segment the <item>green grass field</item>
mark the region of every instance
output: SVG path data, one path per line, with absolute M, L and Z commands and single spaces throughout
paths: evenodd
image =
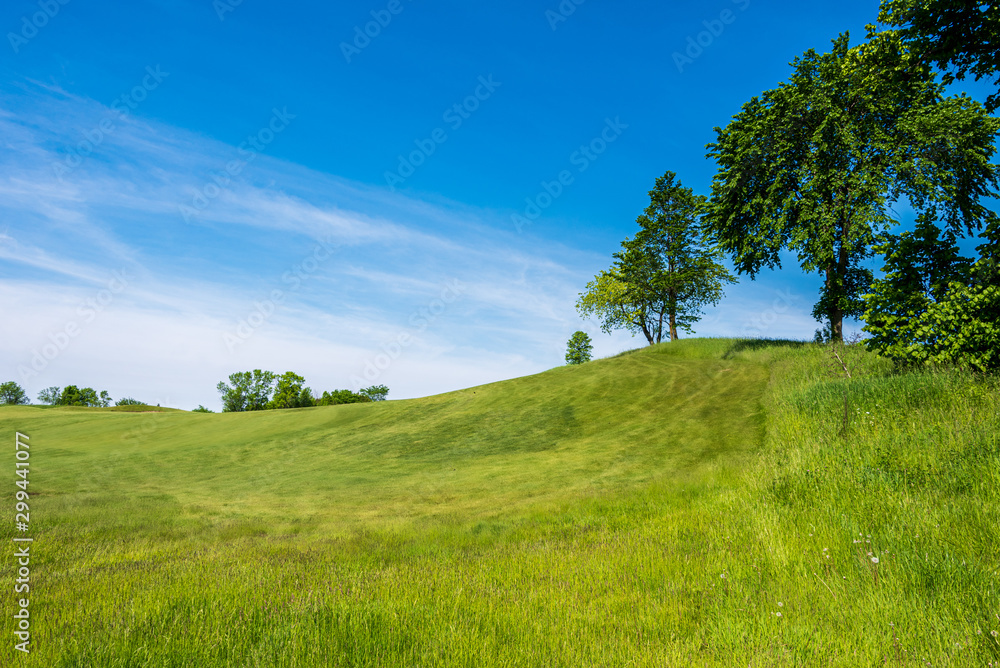
M 860 349 L 850 348 L 851 379 L 831 366 L 828 350 L 812 344 L 710 340 L 666 344 L 583 365 L 420 400 L 235 414 L 26 407 L 0 407 L 0 426 L 12 447 L 15 429 L 31 436 L 31 655 L 14 652 L 14 547 L 5 548 L 0 578 L 6 629 L 0 664 L 47 667 L 202 666 L 864 666 L 875 665 L 990 666 L 1000 662 L 1000 382 L 955 371 L 899 374 Z M 9 517 L 0 535 L 12 547 L 15 454 L 8 448 L 5 494 Z

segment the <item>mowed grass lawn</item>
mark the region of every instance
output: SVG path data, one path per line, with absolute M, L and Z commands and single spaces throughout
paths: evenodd
M 384 666 L 987 665 L 1000 659 L 998 573 L 1000 566 L 1000 408 L 996 381 L 955 372 L 896 374 L 862 350 L 851 350 L 852 379 L 832 374 L 828 352 L 815 345 L 692 339 L 574 367 L 420 400 L 243 414 L 142 413 L 95 409 L 0 407 L 0 426 L 12 442 L 15 429 L 31 436 L 32 654 L 15 652 L 10 614 L 0 664 L 31 666 Z M 8 555 L 0 580 L 4 609 L 14 612 L 14 558 Z M 14 448 L 9 449 L 8 522 L 0 536 L 12 546 Z

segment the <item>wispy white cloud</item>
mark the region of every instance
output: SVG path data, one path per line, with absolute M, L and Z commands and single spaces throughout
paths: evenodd
M 450 202 L 427 202 L 326 175 L 261 154 L 192 217 L 180 212 L 236 154 L 236 148 L 202 136 L 133 117 L 122 119 L 104 105 L 41 84 L 25 84 L 24 93 L 0 95 L 0 136 L 9 150 L 0 155 L 0 300 L 6 317 L 0 327 L 0 373 L 24 382 L 33 393 L 48 385 L 85 384 L 151 401 L 168 397 L 179 406 L 217 405 L 214 384 L 233 371 L 249 368 L 299 371 L 318 390 L 347 386 L 373 363 L 395 398 L 423 395 L 530 373 L 561 364 L 566 340 L 576 328 L 594 335 L 597 354 L 611 354 L 645 343 L 626 334 L 602 335 L 593 323 L 582 323 L 574 311 L 575 296 L 605 260 L 586 252 L 511 233 L 506 216 Z M 753 316 L 769 309 L 774 297 L 744 290 L 736 307 L 710 313 L 699 334 L 736 334 Z M 110 117 L 116 126 L 75 169 L 60 176 L 55 168 L 90 129 Z M 87 303 L 107 293 L 115 272 L 124 272 L 128 284 L 90 319 Z M 795 303 L 765 334 L 779 336 L 801 325 L 802 304 Z M 34 359 L 72 323 L 81 331 L 51 359 Z M 443 290 L 457 281 L 462 290 L 444 303 Z M 409 342 L 396 353 L 392 346 L 403 337 Z

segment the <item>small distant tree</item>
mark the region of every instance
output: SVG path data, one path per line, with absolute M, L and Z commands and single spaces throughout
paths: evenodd
M 223 412 L 239 412 L 265 410 L 268 406 L 276 376 L 273 372 L 257 369 L 250 372 L 237 372 L 229 376 L 230 385 L 220 381 L 216 388 L 220 393 L 223 404 Z
M 61 388 L 57 386 L 53 386 L 45 389 L 39 393 L 37 398 L 41 403 L 51 405 L 57 405 L 61 395 Z
M 8 381 L 0 384 L 0 404 L 9 405 L 25 405 L 31 403 L 26 393 L 20 385 L 13 381 Z
M 385 401 L 389 392 L 389 388 L 384 385 L 377 385 L 360 390 L 360 394 L 368 398 L 370 401 L 375 402 Z
M 311 388 L 305 386 L 302 390 L 299 396 L 299 407 L 312 407 L 317 405 L 317 401 L 312 392 Z
M 588 334 L 582 331 L 577 331 L 570 338 L 567 345 L 567 352 L 565 356 L 565 360 L 568 365 L 579 365 L 591 361 L 593 347 L 591 339 Z
M 666 333 L 671 341 L 678 340 L 678 329 L 691 333 L 693 324 L 699 321 L 704 306 L 718 303 L 723 295 L 722 284 L 736 281 L 720 263 L 721 255 L 704 231 L 701 220 L 705 212 L 706 200 L 681 184 L 675 173 L 668 171 L 657 179 L 653 190 L 649 191 L 650 204 L 637 220 L 640 228 L 635 237 L 622 242 L 622 250 L 614 255 L 615 261 L 611 269 L 603 272 L 587 285 L 587 291 L 580 295 L 576 308 L 583 317 L 597 316 L 604 332 L 620 329 L 642 333 L 650 344 L 661 342 Z
M 85 405 L 81 390 L 75 384 L 64 387 L 55 405 L 66 406 L 81 406 Z
M 113 400 L 107 391 L 101 391 L 100 395 L 100 399 L 99 403 L 101 407 L 109 407 Z
M 315 404 L 310 388 L 304 387 L 305 378 L 290 371 L 278 377 L 274 395 L 267 407 L 271 409 L 279 409 L 309 407 Z
M 24 405 L 29 403 L 30 401 L 26 393 L 20 385 L 14 381 L 11 381 L 0 384 L 0 404 L 7 405 Z
M 192 410 L 191 412 L 206 413 L 213 413 L 215 412 L 201 405 L 200 404 L 197 408 Z

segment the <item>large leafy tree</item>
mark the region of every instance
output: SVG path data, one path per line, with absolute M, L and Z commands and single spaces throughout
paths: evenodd
M 229 376 L 229 385 L 222 381 L 217 385 L 217 389 L 220 393 L 222 400 L 224 412 L 239 412 L 263 410 L 267 409 L 276 376 L 273 372 L 257 369 L 251 372 L 237 372 Z
M 914 53 L 945 72 L 943 80 L 947 85 L 970 74 L 978 80 L 984 77 L 996 76 L 995 83 L 1000 88 L 1000 9 L 996 3 L 967 0 L 883 0 L 878 20 L 889 26 L 899 28 L 899 33 Z M 986 108 L 992 112 L 1000 105 L 1000 93 L 995 93 L 987 99 Z
M 639 232 L 622 243 L 622 250 L 614 255 L 615 261 L 611 269 L 603 272 L 587 285 L 587 290 L 578 298 L 577 307 L 583 317 L 596 316 L 605 332 L 623 328 L 633 333 L 641 332 L 650 344 L 661 342 L 666 332 L 672 340 L 677 340 L 679 328 L 691 333 L 693 324 L 699 320 L 704 306 L 718 303 L 723 294 L 723 284 L 735 280 L 720 263 L 721 256 L 706 237 L 700 221 L 705 208 L 705 198 L 684 187 L 673 172 L 667 171 L 649 192 L 650 204 L 638 218 Z
M 9 381 L 0 384 L 0 404 L 11 405 L 25 405 L 31 403 L 24 389 L 17 383 L 13 381 Z
M 864 312 L 863 296 L 873 277 L 864 265 L 879 237 L 895 223 L 889 207 L 905 198 L 921 213 L 942 221 L 956 233 L 972 233 L 996 218 L 979 200 L 995 193 L 997 173 L 990 161 L 1000 121 L 987 115 L 981 105 L 965 96 L 945 98 L 930 69 L 907 51 L 895 32 L 874 34 L 870 42 L 851 49 L 847 33 L 835 40 L 831 52 L 822 55 L 811 50 L 792 62 L 793 73 L 789 81 L 750 100 L 725 129 L 716 128 L 717 140 L 708 146 L 718 165 L 706 224 L 732 256 L 739 272 L 753 277 L 764 268 L 781 267 L 780 252 L 794 252 L 804 272 L 820 272 L 825 280 L 813 316 L 828 322 L 833 340 L 842 340 L 844 317 L 858 317 Z

